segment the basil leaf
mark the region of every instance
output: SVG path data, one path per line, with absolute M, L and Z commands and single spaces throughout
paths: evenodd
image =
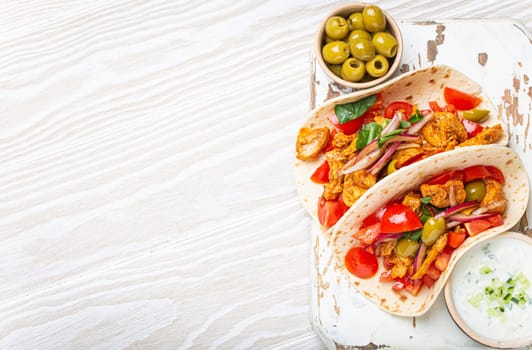
M 405 130 L 402 129 L 397 129 L 395 130 L 390 132 L 385 135 L 380 136 L 378 141 L 378 145 L 380 149 L 388 140 L 389 140 L 395 136 L 399 135 L 400 134 Z
M 358 131 L 356 145 L 358 151 L 363 148 L 372 141 L 379 136 L 383 129 L 381 125 L 380 125 L 375 122 L 371 122 L 362 126 L 362 128 Z
M 419 110 L 415 110 L 417 111 L 413 114 L 411 116 L 408 121 L 411 123 L 415 123 L 421 121 L 423 119 L 423 115 L 421 114 Z
M 413 231 L 407 232 L 402 236 L 404 237 L 418 242 L 422 235 L 422 229 L 418 229 Z
M 338 120 L 340 124 L 344 124 L 361 116 L 375 103 L 377 99 L 377 95 L 370 95 L 358 101 L 351 103 L 335 105 L 334 109 Z
M 428 196 L 420 198 L 421 203 L 425 204 L 429 204 L 431 200 L 431 196 Z
M 412 125 L 411 122 L 403 120 L 401 120 L 399 126 L 399 127 L 404 129 L 408 128 Z

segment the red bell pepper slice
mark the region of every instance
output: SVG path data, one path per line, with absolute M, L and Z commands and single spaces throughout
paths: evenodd
M 451 180 L 455 180 L 455 179 L 463 181 L 464 177 L 463 171 L 459 170 L 450 170 L 434 177 L 427 181 L 426 183 L 430 185 L 442 185 L 446 183 L 447 181 Z

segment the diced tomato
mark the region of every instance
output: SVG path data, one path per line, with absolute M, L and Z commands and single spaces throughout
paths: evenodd
M 448 112 L 452 113 L 456 115 L 458 115 L 456 107 L 452 104 L 447 104 L 444 108 L 445 111 Z
M 412 231 L 423 227 L 423 225 L 419 218 L 413 210 L 409 207 L 399 203 L 392 203 L 387 206 L 382 218 L 381 223 L 381 233 L 399 233 L 403 232 Z
M 364 227 L 369 226 L 381 221 L 383 215 L 387 207 L 383 206 L 367 217 L 363 220 L 362 227 Z
M 367 252 L 375 255 L 375 249 L 374 245 L 369 245 L 367 246 L 363 249 Z
M 461 121 L 466 131 L 469 139 L 475 136 L 483 130 L 483 126 L 478 123 L 471 121 L 467 119 L 462 119 Z
M 468 110 L 472 109 L 476 107 L 480 104 L 481 100 L 479 97 L 469 94 L 463 92 L 449 87 L 445 87 L 443 92 L 446 103 L 454 105 L 458 110 Z
M 464 175 L 462 171 L 460 170 L 450 170 L 434 177 L 427 181 L 426 183 L 430 185 L 442 185 L 446 183 L 447 181 L 451 180 L 455 180 L 455 179 L 463 181 Z
M 434 263 L 434 266 L 439 270 L 443 272 L 447 267 L 453 251 L 452 247 L 446 246 L 443 251 L 439 254 Z
M 437 280 L 440 276 L 441 275 L 441 271 L 437 269 L 434 265 L 435 264 L 431 264 L 427 270 L 425 274 L 426 276 L 430 277 L 433 281 Z
M 448 238 L 448 245 L 453 248 L 458 248 L 465 240 L 467 236 L 467 233 L 462 231 L 454 231 L 449 233 Z
M 504 175 L 501 170 L 494 166 L 486 166 L 486 168 L 489 172 L 492 178 L 498 182 L 504 185 L 505 183 L 505 179 Z
M 414 296 L 418 295 L 423 285 L 423 283 L 422 279 L 413 280 L 413 279 L 407 277 L 406 279 L 405 277 L 405 290 Z
M 343 215 L 349 208 L 340 198 L 336 200 L 325 200 L 322 196 L 318 203 L 318 217 L 320 224 L 324 226 L 329 227 L 333 226 Z
M 443 112 L 444 110 L 443 108 L 439 106 L 439 104 L 435 101 L 429 101 L 429 105 L 430 109 L 434 112 Z
M 479 220 L 475 220 L 465 223 L 464 226 L 470 236 L 474 236 L 492 227 L 492 224 L 487 220 L 481 219 L 477 219 Z
M 315 171 L 311 176 L 311 180 L 316 183 L 320 184 L 324 184 L 329 182 L 329 174 L 330 168 L 327 160 L 325 160 Z
M 382 282 L 392 282 L 393 280 L 393 278 L 391 276 L 391 269 L 383 272 L 382 272 L 379 278 L 379 281 Z
M 504 221 L 501 214 L 499 213 L 496 214 L 491 216 L 485 219 L 492 224 L 492 227 L 494 227 L 502 225 L 504 222 Z
M 369 278 L 375 275 L 378 269 L 378 263 L 377 259 L 375 255 L 367 252 L 361 247 L 352 247 L 347 253 L 345 259 L 345 265 L 348 271 L 354 275 L 360 278 Z
M 322 151 L 324 153 L 331 151 L 334 148 L 333 143 L 334 137 L 337 131 L 336 129 L 332 129 L 330 132 L 329 141 L 328 143 Z
M 411 117 L 413 109 L 413 105 L 409 103 L 402 101 L 396 101 L 391 103 L 386 107 L 384 112 L 384 116 L 389 119 L 392 119 L 396 112 L 400 111 L 403 115 L 403 120 L 407 120 Z
M 403 278 L 396 278 L 393 283 L 392 285 L 392 289 L 396 291 L 399 291 L 405 288 L 405 279 Z
M 352 235 L 352 237 L 357 239 L 363 244 L 372 244 L 376 239 L 379 235 L 381 231 L 380 230 L 381 223 L 379 222 L 378 222 L 374 224 L 360 229 L 359 231 Z
M 426 274 L 425 274 L 422 279 L 423 280 L 423 284 L 427 286 L 428 288 L 432 288 L 435 283 L 435 280 L 430 277 Z
M 362 117 L 346 122 L 348 123 L 340 124 L 337 117 L 335 113 L 331 113 L 330 115 L 329 113 L 329 119 L 334 126 L 344 133 L 344 134 L 349 135 L 356 133 L 361 127 L 363 125 L 363 121 L 364 121 Z
M 483 179 L 491 177 L 489 171 L 485 166 L 481 165 L 478 165 L 474 166 L 468 167 L 463 170 L 464 174 L 464 179 L 462 180 L 466 183 L 476 180 L 481 179 Z

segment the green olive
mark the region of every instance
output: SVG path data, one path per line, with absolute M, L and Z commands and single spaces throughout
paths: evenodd
M 397 53 L 398 47 L 398 43 L 394 36 L 387 32 L 379 32 L 374 34 L 372 42 L 374 46 L 377 53 L 389 58 L 395 57 Z
M 340 64 L 344 62 L 349 56 L 349 49 L 347 45 L 344 41 L 334 41 L 327 44 L 322 48 L 322 56 L 326 63 L 333 64 Z
M 358 29 L 350 32 L 346 39 L 348 43 L 349 43 L 359 38 L 364 38 L 370 40 L 371 40 L 371 35 L 367 32 L 363 30 Z
M 327 20 L 325 27 L 325 31 L 327 36 L 332 39 L 336 40 L 340 40 L 347 36 L 349 29 L 347 22 L 343 17 L 337 16 L 333 16 Z
M 408 257 L 413 256 L 416 254 L 419 247 L 419 243 L 417 241 L 406 238 L 401 238 L 403 239 L 400 239 L 395 247 L 395 253 L 400 256 L 404 257 Z
M 464 111 L 461 116 L 465 119 L 479 123 L 485 120 L 488 116 L 490 112 L 491 111 L 487 110 L 474 109 L 472 110 Z
M 366 30 L 373 33 L 378 32 L 384 31 L 386 27 L 386 19 L 381 9 L 377 6 L 373 5 L 369 5 L 364 8 L 363 12 L 363 16 L 364 26 Z
M 342 65 L 340 64 L 327 64 L 327 67 L 336 75 L 340 77 L 341 77 L 342 73 Z M 345 64 L 345 61 L 344 62 Z
M 350 30 L 364 29 L 364 23 L 363 16 L 362 12 L 355 12 L 357 13 L 352 13 L 347 20 L 348 25 Z
M 364 62 L 361 61 L 355 58 L 348 58 L 342 65 L 341 71 L 341 75 L 342 79 L 352 82 L 356 82 L 361 80 L 364 76 L 366 71 Z
M 444 233 L 446 228 L 446 224 L 445 219 L 441 217 L 437 219 L 430 217 L 425 223 L 422 229 L 422 234 L 421 238 L 423 243 L 427 246 L 432 246 L 440 236 Z
M 471 182 L 470 182 L 465 185 L 466 197 L 465 201 L 466 200 L 467 202 L 471 201 L 475 201 L 480 202 L 482 201 L 486 193 L 486 188 L 485 183 L 481 180 L 476 180 Z
M 382 56 L 383 55 L 378 54 L 371 60 L 366 63 L 366 69 L 369 75 L 376 78 L 385 75 L 388 71 L 389 67 L 389 63 L 386 57 Z
M 367 39 L 363 38 L 359 38 L 349 43 L 351 44 L 349 46 L 351 54 L 353 57 L 363 61 L 369 61 L 375 57 L 375 50 L 373 45 L 371 41 Z

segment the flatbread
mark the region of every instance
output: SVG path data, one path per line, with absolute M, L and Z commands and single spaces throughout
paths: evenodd
M 336 224 L 331 231 L 331 247 L 336 260 L 337 267 L 349 282 L 362 294 L 384 310 L 392 314 L 403 316 L 419 316 L 429 310 L 450 275 L 455 264 L 463 254 L 477 244 L 509 230 L 520 221 L 527 207 L 529 192 L 528 176 L 518 155 L 510 148 L 498 145 L 487 145 L 466 147 L 439 154 L 417 162 L 415 167 L 410 167 L 396 176 L 387 176 L 365 193 Z M 379 283 L 379 276 L 385 270 L 379 260 L 379 270 L 373 278 L 361 279 L 348 272 L 344 265 L 345 255 L 350 248 L 358 244 L 357 240 L 351 237 L 361 226 L 363 219 L 390 201 L 398 198 L 410 190 L 417 189 L 420 184 L 439 174 L 452 169 L 462 169 L 474 165 L 490 165 L 498 167 L 503 173 L 505 177 L 504 193 L 507 201 L 507 207 L 503 216 L 505 224 L 487 230 L 473 237 L 468 237 L 464 243 L 454 251 L 447 268 L 440 276 L 432 288 L 423 287 L 419 294 L 415 297 L 407 292 L 394 292 L 391 288 L 391 283 Z
M 476 108 L 490 110 L 490 118 L 481 124 L 489 127 L 501 123 L 505 134 L 497 144 L 508 145 L 508 136 L 497 110 L 488 97 L 481 91 L 481 86 L 460 72 L 448 66 L 441 65 L 406 73 L 377 87 L 340 96 L 314 109 L 302 127 L 319 127 L 326 126 L 333 128 L 332 124 L 327 117 L 334 112 L 334 105 L 353 102 L 377 93 L 382 93 L 383 106 L 395 101 L 404 101 L 418 104 L 419 109 L 429 108 L 428 101 L 435 101 L 444 107 L 443 91 L 446 86 L 452 87 L 467 93 L 481 97 L 483 102 Z M 326 159 L 322 153 L 319 158 L 313 161 L 301 161 L 295 157 L 295 177 L 298 194 L 305 208 L 318 224 L 317 209 L 319 199 L 323 191 L 323 185 L 317 184 L 311 181 L 310 177 L 317 168 Z M 399 176 L 413 166 L 417 166 L 417 162 L 413 165 L 404 167 L 388 176 Z M 325 228 L 321 230 L 327 234 Z

